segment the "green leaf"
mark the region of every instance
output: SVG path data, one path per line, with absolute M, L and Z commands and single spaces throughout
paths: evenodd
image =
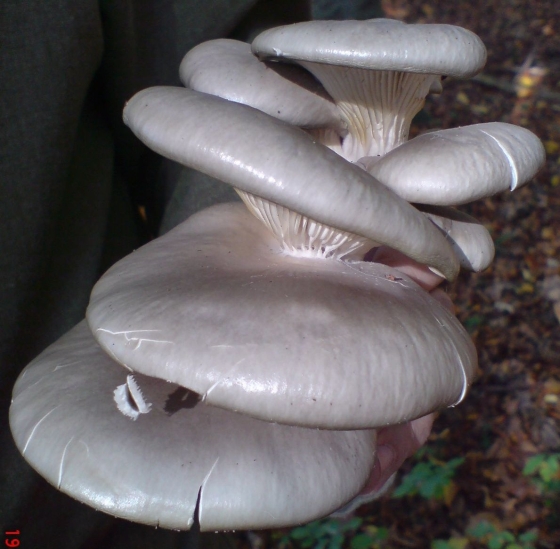
M 361 525 L 363 521 L 364 520 L 358 517 L 354 517 L 349 521 L 345 523 L 343 523 L 341 527 L 341 531 L 353 531 L 358 529 Z
M 385 527 L 378 527 L 371 525 L 369 525 L 364 528 L 366 532 L 372 539 L 372 540 L 377 542 L 386 540 L 389 536 L 389 529 Z
M 487 535 L 496 532 L 496 528 L 492 524 L 487 521 L 481 521 L 473 527 L 467 530 L 467 534 L 477 539 L 481 539 Z
M 418 493 L 415 480 L 409 474 L 403 478 L 403 480 L 399 486 L 395 489 L 392 495 L 393 498 L 398 498 L 403 497 L 409 495 L 415 495 Z
M 529 476 L 535 474 L 539 469 L 542 464 L 547 457 L 543 454 L 538 454 L 528 459 L 524 467 L 523 471 L 522 471 L 524 475 Z
M 488 541 L 488 548 L 491 549 L 501 549 L 506 541 L 498 537 L 494 536 Z
M 290 537 L 295 540 L 300 540 L 308 537 L 310 531 L 308 526 L 304 526 L 302 527 L 298 527 L 293 529 L 290 534 Z
M 414 495 L 419 494 L 426 499 L 434 498 L 439 499 L 443 498 L 445 489 L 449 484 L 455 473 L 455 471 L 465 460 L 464 456 L 453 459 L 446 463 L 442 464 L 434 462 L 423 462 L 416 464 L 409 474 L 403 478 L 401 484 L 393 493 L 393 498 L 398 498 L 407 495 Z
M 560 469 L 560 464 L 556 456 L 552 455 L 546 460 L 541 464 L 539 471 L 541 478 L 546 482 L 551 482 L 557 474 Z
M 342 549 L 345 539 L 345 533 L 353 533 L 362 525 L 363 519 L 359 517 L 355 517 L 346 522 L 335 520 L 329 520 L 315 521 L 305 525 L 293 529 L 286 538 L 287 543 L 290 538 L 297 542 L 299 546 L 305 549 L 311 548 L 316 549 Z
M 484 322 L 485 318 L 481 315 L 472 315 L 474 316 L 470 317 L 463 321 L 463 323 L 468 332 L 471 333 Z
M 511 532 L 507 531 L 503 531 L 501 532 L 497 532 L 492 535 L 488 542 L 489 549 L 500 549 L 504 547 L 507 543 L 516 542 L 515 536 Z
M 444 540 L 433 540 L 431 544 L 431 549 L 451 549 L 451 546 L 450 546 L 448 541 Z
M 534 531 L 528 531 L 518 536 L 518 540 L 522 542 L 530 542 L 528 543 L 534 542 L 538 540 L 538 532 Z
M 432 542 L 431 549 L 464 549 L 468 546 L 469 540 L 466 538 L 451 538 L 448 540 L 436 540 Z
M 463 457 L 458 457 L 449 461 L 445 466 L 446 469 L 450 469 L 454 472 L 456 468 L 463 464 L 465 462 L 465 458 Z
M 352 538 L 350 545 L 350 549 L 368 549 L 373 546 L 375 540 L 368 534 L 361 533 Z
M 504 233 L 503 233 L 495 239 L 495 244 L 496 246 L 500 246 L 514 237 L 514 233 L 510 232 L 506 232 Z
M 344 539 L 344 535 L 340 533 L 338 533 L 331 537 L 328 546 L 329 549 L 341 549 L 343 545 Z
M 449 543 L 450 549 L 464 549 L 468 546 L 469 540 L 466 538 L 453 538 L 449 540 Z
M 321 530 L 323 535 L 330 536 L 334 535 L 338 533 L 340 529 L 338 523 L 331 521 L 327 521 L 322 524 L 322 526 Z

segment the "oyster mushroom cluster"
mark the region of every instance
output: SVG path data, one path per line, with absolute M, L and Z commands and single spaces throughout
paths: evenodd
M 469 336 L 450 311 L 429 292 L 443 279 L 453 280 L 461 267 L 483 270 L 493 259 L 492 239 L 482 225 L 451 207 L 527 183 L 544 161 L 543 146 L 530 131 L 500 122 L 435 132 L 407 141 L 410 123 L 428 93 L 441 91 L 441 76 L 469 77 L 481 69 L 486 57 L 483 43 L 470 31 L 447 25 L 409 25 L 387 20 L 300 23 L 265 31 L 250 45 L 230 40 L 216 40 L 196 46 L 184 59 L 179 70 L 186 88 L 158 87 L 139 92 L 125 105 L 124 121 L 143 142 L 164 156 L 233 185 L 244 201 L 207 208 L 114 265 L 94 287 L 86 319 L 26 367 L 15 386 L 10 419 L 15 443 L 32 466 L 58 489 L 103 511 L 134 521 L 187 530 L 197 518 L 202 530 L 278 527 L 305 522 L 331 513 L 354 498 L 366 484 L 374 464 L 377 428 L 405 422 L 462 401 L 474 376 L 477 355 Z

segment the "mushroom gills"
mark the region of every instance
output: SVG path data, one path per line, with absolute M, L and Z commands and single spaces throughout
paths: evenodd
M 271 231 L 281 244 L 285 254 L 297 257 L 330 258 L 338 259 L 347 258 L 362 258 L 368 250 L 378 245 L 378 244 L 364 237 L 326 225 L 268 200 L 247 192 L 235 189 L 251 213 L 258 219 Z
M 157 152 L 184 165 L 201 171 L 234 187 L 267 199 L 330 226 L 391 246 L 415 260 L 438 270 L 449 280 L 454 279 L 459 271 L 459 264 L 449 244 L 437 229 L 408 203 L 362 169 L 348 162 L 312 138 L 302 130 L 288 125 L 250 107 L 187 89 L 156 87 L 139 92 L 128 102 L 124 112 L 124 120 L 144 143 Z M 222 124 L 227 117 L 229 124 Z
M 422 109 L 426 97 L 440 77 L 438 75 L 396 71 L 349 68 L 326 64 L 301 61 L 299 63 L 315 76 L 335 100 L 349 132 L 342 142 L 342 155 L 349 160 L 355 161 L 365 156 L 382 156 L 407 140 L 412 119 Z
M 119 411 L 125 416 L 135 420 L 142 414 L 149 413 L 152 404 L 145 400 L 141 389 L 132 375 L 128 375 L 125 383 L 116 387 L 113 393 L 115 402 Z

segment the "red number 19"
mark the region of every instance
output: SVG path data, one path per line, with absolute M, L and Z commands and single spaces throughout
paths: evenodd
M 21 535 L 19 530 L 14 530 L 16 531 L 10 531 L 4 532 L 5 536 L 6 536 L 5 541 L 5 545 L 10 548 L 17 548 L 20 544 L 20 540 L 16 537 L 13 536 L 17 536 Z

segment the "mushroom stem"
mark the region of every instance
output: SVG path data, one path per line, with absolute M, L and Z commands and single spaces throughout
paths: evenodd
M 342 156 L 351 161 L 355 161 L 364 156 L 382 156 L 407 140 L 412 119 L 420 111 L 433 84 L 440 78 L 436 75 L 396 71 L 373 70 L 300 61 L 301 65 L 311 72 L 323 85 L 335 100 L 349 132 L 342 142 Z

